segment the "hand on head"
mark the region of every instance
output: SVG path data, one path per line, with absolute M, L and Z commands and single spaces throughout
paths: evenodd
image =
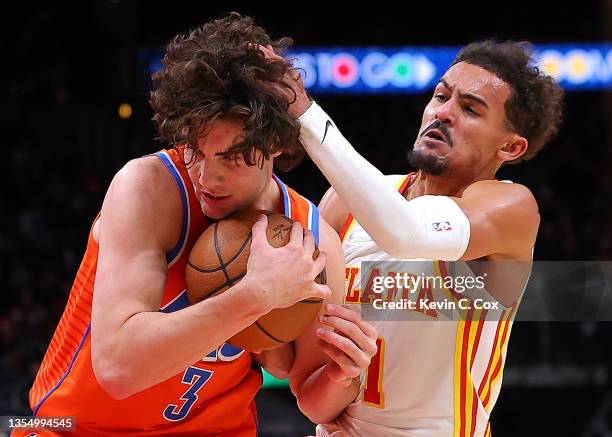
M 274 92 L 279 92 L 285 95 L 290 104 L 289 111 L 294 117 L 298 118 L 307 110 L 311 103 L 311 101 L 306 92 L 304 86 L 299 70 L 295 68 L 288 69 L 283 80 L 286 86 L 285 88 L 271 82 L 261 82 L 264 88 Z M 265 46 L 256 44 L 256 46 L 263 54 L 266 59 L 273 60 L 281 60 L 287 62 L 285 59 L 275 53 L 271 45 Z

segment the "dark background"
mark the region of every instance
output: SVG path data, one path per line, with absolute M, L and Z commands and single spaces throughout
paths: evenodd
M 85 246 L 87 233 L 113 174 L 128 160 L 162 148 L 155 142 L 150 111 L 142 84 L 146 79 L 138 60 L 138 50 L 159 48 L 175 35 L 232 9 L 252 16 L 275 37 L 290 35 L 297 45 L 459 45 L 487 37 L 526 39 L 536 43 L 612 41 L 612 2 L 603 0 L 570 3 L 512 2 L 479 6 L 429 4 L 425 7 L 376 3 L 348 6 L 340 11 L 328 5 L 294 3 L 268 8 L 252 4 L 215 6 L 179 1 L 164 3 L 104 0 L 57 5 L 16 3 L 1 16 L 0 89 L 0 134 L 3 158 L 0 208 L 0 281 L 3 293 L 0 315 L 0 414 L 30 414 L 26 395 L 60 316 Z M 513 329 L 502 392 L 492 415 L 494 436 L 612 436 L 612 326 L 607 323 L 520 323 Z M 532 162 L 502 169 L 500 176 L 530 186 L 539 202 L 542 219 L 535 255 L 539 260 L 612 260 L 612 169 L 612 95 L 610 91 L 568 93 L 565 123 L 559 136 Z M 429 94 L 410 96 L 320 96 L 317 101 L 329 112 L 355 147 L 385 173 L 406 172 L 409 168 L 405 155 L 413 142 Z M 302 435 L 314 429 L 298 414 L 287 390 L 261 392 L 260 399 L 261 435 Z M 306 162 L 282 179 L 317 202 L 328 184 L 310 162 Z M 121 121 L 116 112 L 121 102 L 129 102 L 135 111 L 130 119 Z

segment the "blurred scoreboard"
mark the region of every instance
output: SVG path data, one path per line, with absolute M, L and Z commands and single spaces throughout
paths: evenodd
M 306 87 L 312 94 L 415 94 L 422 93 L 433 88 L 459 51 L 460 47 L 311 47 L 295 47 L 285 54 L 301 72 Z M 551 45 L 534 45 L 535 58 L 541 70 L 556 79 L 562 87 L 568 90 L 593 90 L 612 89 L 612 42 L 607 43 Z M 161 68 L 161 52 L 157 51 L 141 52 L 141 61 L 148 76 Z
M 434 87 L 441 76 L 448 68 L 459 51 L 459 47 L 424 47 L 382 48 L 371 47 L 350 49 L 336 48 L 295 49 L 287 55 L 301 71 L 305 85 L 311 93 L 357 93 L 361 94 L 396 93 L 419 93 Z M 556 79 L 567 90 L 612 89 L 612 44 L 585 45 L 544 45 L 535 47 L 535 58 L 542 71 Z

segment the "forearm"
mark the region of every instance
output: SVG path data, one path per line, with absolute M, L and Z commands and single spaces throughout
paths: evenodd
M 320 424 L 329 422 L 336 418 L 347 406 L 357 398 L 360 389 L 359 378 L 355 378 L 344 384 L 339 383 L 329 378 L 324 365 L 310 375 L 294 392 L 300 410 L 312 421 Z
M 308 154 L 329 181 L 336 192 L 346 204 L 353 215 L 378 245 L 386 252 L 399 258 L 430 258 L 453 260 L 458 259 L 465 249 L 469 235 L 469 223 L 456 204 L 449 198 L 442 196 L 424 196 L 420 199 L 408 202 L 379 170 L 362 157 L 342 135 L 337 126 L 326 123 L 327 115 L 314 103 L 299 119 L 302 125 L 300 138 Z M 443 223 L 449 220 L 439 213 L 441 208 L 455 216 L 459 215 L 454 232 L 462 232 L 459 236 L 449 241 L 449 234 L 444 232 L 436 232 L 432 234 L 431 223 Z
M 154 312 L 140 312 L 129 318 L 118 331 L 112 349 L 112 357 L 106 357 L 105 362 L 117 369 L 121 369 L 114 382 L 115 390 L 119 397 L 127 397 L 165 380 L 183 371 L 192 364 L 200 360 L 235 334 L 256 321 L 262 314 L 256 307 L 245 303 L 243 288 L 249 285 L 240 283 L 229 290 L 217 296 L 172 313 Z

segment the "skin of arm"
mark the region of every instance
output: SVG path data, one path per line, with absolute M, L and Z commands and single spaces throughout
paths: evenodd
M 540 220 L 537 202 L 528 188 L 519 184 L 510 184 L 492 180 L 476 182 L 465 189 L 461 197 L 452 197 L 469 219 L 471 232 L 469 244 L 461 260 L 473 260 L 492 255 L 496 255 L 498 259 L 504 259 L 531 260 L 531 249 L 534 245 Z
M 316 423 L 325 423 L 332 420 L 350 403 L 357 397 L 360 388 L 359 375 L 369 365 L 371 358 L 376 352 L 376 340 L 377 334 L 374 328 L 360 319 L 359 314 L 342 306 L 344 291 L 344 259 L 341 245 L 336 232 L 326 223 L 322 222 L 321 231 L 321 247 L 327 255 L 327 276 L 332 295 L 327 305 L 323 307 L 319 320 L 312 324 L 295 342 L 295 360 L 289 373 L 290 387 L 297 399 L 299 408 L 309 419 Z
M 245 278 L 226 292 L 173 313 L 158 312 L 164 291 L 167 274 L 166 252 L 176 244 L 180 230 L 181 205 L 176 186 L 170 175 L 153 156 L 130 162 L 116 175 L 106 195 L 99 220 L 99 255 L 94 290 L 91 324 L 92 364 L 98 382 L 113 398 L 123 399 L 176 375 L 274 307 L 283 307 L 310 296 L 326 298 L 330 294 L 328 288 L 311 282 L 322 268 L 325 259 L 313 262 L 307 251 L 314 248 L 311 236 L 302 239 L 302 226 L 293 226 L 290 244 L 275 250 L 268 245 L 265 235 L 267 221 L 264 217 L 254 225 L 251 252 Z

